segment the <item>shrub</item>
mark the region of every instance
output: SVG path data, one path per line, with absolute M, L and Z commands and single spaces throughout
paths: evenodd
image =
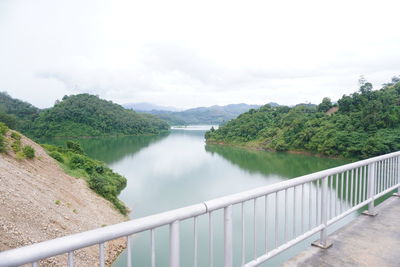
M 126 185 L 126 179 L 119 175 L 114 174 L 114 177 L 106 176 L 107 177 L 101 176 L 91 176 L 89 180 L 89 187 L 97 193 L 114 204 L 114 205 L 122 214 L 126 215 L 128 211 L 127 207 L 116 197 L 120 192 Z
M 21 140 L 21 135 L 16 132 L 12 132 L 11 134 L 11 138 L 15 139 L 16 140 Z
M 69 164 L 71 168 L 75 169 L 78 168 L 83 168 L 85 164 L 85 160 L 83 156 L 75 154 L 75 155 L 72 156 L 70 160 L 70 164 Z
M 57 151 L 52 151 L 49 155 L 53 158 L 59 162 L 64 163 L 64 160 L 61 154 L 62 153 L 60 153 Z
M 69 150 L 75 153 L 83 155 L 85 154 L 84 151 L 78 142 L 71 141 L 67 141 L 66 143 L 68 150 Z
M 105 170 L 103 166 L 102 165 L 98 165 L 95 167 L 95 171 L 100 174 L 103 174 Z
M 32 159 L 35 157 L 35 151 L 33 147 L 32 149 L 32 147 L 28 145 L 29 146 L 24 146 L 23 149 L 23 153 L 27 158 Z
M 21 150 L 21 141 L 19 140 L 15 140 L 12 144 L 11 146 L 14 152 L 22 151 Z

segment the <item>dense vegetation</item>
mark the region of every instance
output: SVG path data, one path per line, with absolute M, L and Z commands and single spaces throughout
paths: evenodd
M 40 110 L 32 105 L 26 102 L 20 101 L 22 100 L 15 99 L 10 96 L 5 92 L 0 92 L 0 121 L 6 124 L 9 128 L 13 129 L 17 129 L 22 132 L 29 129 L 33 122 L 38 116 Z
M 85 155 L 84 151 L 78 143 L 70 141 L 68 141 L 65 147 L 50 145 L 41 145 L 47 150 L 48 154 L 59 162 L 64 171 L 73 176 L 83 178 L 87 181 L 90 188 L 103 197 L 113 203 L 113 204 L 122 214 L 126 215 L 128 210 L 124 204 L 117 197 L 121 191 L 125 188 L 127 182 L 126 178 L 114 172 L 109 168 L 103 162 L 92 159 Z
M 200 107 L 186 110 L 182 111 L 162 111 L 158 110 L 146 111 L 166 121 L 171 125 L 208 124 L 222 124 L 253 108 L 258 108 L 258 105 L 236 104 L 229 104 L 231 105 L 222 106 Z M 272 106 L 276 106 L 276 103 L 270 103 Z
M 249 146 L 280 151 L 295 150 L 307 151 L 330 156 L 336 156 L 348 158 L 365 158 L 390 152 L 400 150 L 400 78 L 394 77 L 391 82 L 386 84 L 379 90 L 372 90 L 372 85 L 365 81 L 361 81 L 359 91 L 350 95 L 344 95 L 334 106 L 328 98 L 324 98 L 321 104 L 315 107 L 311 106 L 299 105 L 291 108 L 285 106 L 273 107 L 266 105 L 258 109 L 253 109 L 243 114 L 216 130 L 212 130 L 206 133 L 207 142 L 216 142 Z M 337 112 L 331 113 L 337 108 Z
M 169 125 L 165 122 L 154 116 L 146 114 L 140 114 L 133 111 L 124 109 L 123 107 L 110 101 L 103 100 L 94 95 L 84 94 L 65 96 L 62 100 L 55 104 L 52 108 L 42 111 L 34 122 L 32 128 L 27 131 L 27 134 L 34 137 L 40 137 L 47 136 L 49 137 L 66 136 L 70 137 L 75 136 L 94 136 L 117 135 L 129 135 L 156 134 L 169 129 Z

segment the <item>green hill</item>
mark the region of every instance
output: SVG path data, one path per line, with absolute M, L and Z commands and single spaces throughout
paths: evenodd
M 169 125 L 165 122 L 154 116 L 147 114 L 140 114 L 133 111 L 124 109 L 123 107 L 110 101 L 103 100 L 96 96 L 87 94 L 66 96 L 52 107 L 41 112 L 38 117 L 34 122 L 33 126 L 27 133 L 35 137 L 41 137 L 46 136 L 50 137 L 73 136 L 95 136 L 118 135 L 131 135 L 156 134 L 169 129 Z
M 6 93 L 0 93 L 0 122 L 3 122 L 13 129 L 17 129 L 27 135 L 34 138 L 47 137 L 67 137 L 90 136 L 127 135 L 137 135 L 158 134 L 169 129 L 169 125 L 164 121 L 152 115 L 137 113 L 131 110 L 124 109 L 123 107 L 110 101 L 103 100 L 96 96 L 87 94 L 83 94 L 66 96 L 61 101 L 57 101 L 52 108 L 41 110 L 28 103 L 13 98 Z
M 37 118 L 40 110 L 29 103 L 13 98 L 5 92 L 0 92 L 0 122 L 4 122 L 8 127 L 22 131 L 29 128 L 31 122 Z
M 330 115 L 326 113 L 333 105 L 329 98 L 325 98 L 318 106 L 299 105 L 291 108 L 284 106 L 274 107 L 266 105 L 258 109 L 253 109 L 241 115 L 236 119 L 232 120 L 217 130 L 213 130 L 206 133 L 207 142 L 231 144 L 280 151 L 294 150 L 305 151 L 330 156 L 336 156 L 348 158 L 365 158 L 390 152 L 400 150 L 400 79 L 395 76 L 390 83 L 386 84 L 379 90 L 372 90 L 372 86 L 369 82 L 362 84 L 359 91 L 348 96 L 344 95 L 337 103 L 338 111 Z

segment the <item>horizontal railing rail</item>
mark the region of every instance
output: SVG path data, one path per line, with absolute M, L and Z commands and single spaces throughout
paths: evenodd
M 155 246 L 155 229 L 164 226 L 169 226 L 169 260 L 170 266 L 180 266 L 180 222 L 193 218 L 193 266 L 198 266 L 198 217 L 208 214 L 208 255 L 209 267 L 214 264 L 214 231 L 213 227 L 214 212 L 223 209 L 224 237 L 224 266 L 233 266 L 233 215 L 232 206 L 241 205 L 240 221 L 241 237 L 241 266 L 256 266 L 319 232 L 321 236 L 316 245 L 323 247 L 328 247 L 327 228 L 331 225 L 364 206 L 368 205 L 367 215 L 375 215 L 374 200 L 396 189 L 400 190 L 400 151 L 384 155 L 360 161 L 291 179 L 286 181 L 211 200 L 198 204 L 116 224 L 31 245 L 6 251 L 0 252 L 0 266 L 17 266 L 30 263 L 34 266 L 38 266 L 40 260 L 67 253 L 67 266 L 74 266 L 74 251 L 95 245 L 99 245 L 99 260 L 100 266 L 104 266 L 105 262 L 104 244 L 108 241 L 123 237 L 127 238 L 127 265 L 132 267 L 131 235 L 150 230 L 151 238 L 151 266 L 155 266 L 156 255 Z M 246 261 L 247 242 L 245 207 L 250 200 L 253 205 L 252 218 L 253 222 L 252 241 L 253 254 L 251 261 Z M 256 222 L 259 205 L 264 207 L 264 223 L 262 230 Z M 261 256 L 258 247 L 259 231 L 263 231 L 264 248 Z

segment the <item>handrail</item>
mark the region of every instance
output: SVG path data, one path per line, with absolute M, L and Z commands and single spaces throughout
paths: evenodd
M 92 230 L 38 243 L 23 247 L 0 252 L 0 266 L 16 266 L 37 261 L 60 254 L 69 253 L 93 245 L 100 244 L 100 251 L 104 242 L 149 230 L 153 230 L 161 226 L 170 225 L 171 237 L 171 249 L 170 254 L 172 265 L 179 264 L 179 227 L 179 222 L 191 218 L 195 218 L 194 228 L 197 229 L 196 217 L 209 213 L 211 223 L 211 215 L 214 210 L 224 209 L 225 233 L 225 266 L 232 266 L 232 205 L 242 203 L 242 230 L 244 238 L 243 203 L 250 200 L 254 200 L 254 207 L 258 198 L 265 197 L 265 207 L 267 207 L 270 196 L 275 195 L 275 219 L 279 220 L 281 216 L 281 210 L 278 206 L 278 192 L 284 192 L 285 200 L 284 218 L 285 222 L 285 232 L 284 243 L 279 246 L 278 221 L 275 220 L 275 248 L 269 251 L 267 247 L 267 238 L 265 253 L 260 256 L 255 255 L 254 259 L 246 264 L 243 260 L 241 265 L 254 266 L 285 250 L 295 244 L 320 231 L 322 245 L 326 245 L 326 227 L 368 203 L 370 214 L 374 208 L 373 204 L 375 197 L 389 190 L 400 189 L 399 171 L 400 167 L 400 151 L 399 151 L 302 176 L 278 183 L 218 198 L 194 205 Z M 288 198 L 292 195 L 294 203 L 298 196 L 301 191 L 301 213 L 302 227 L 300 235 L 296 235 L 296 229 L 294 229 L 292 239 L 288 239 L 286 226 L 289 212 L 293 212 L 293 218 L 298 210 L 295 202 L 291 211 L 287 210 Z M 334 212 L 332 202 L 327 203 L 333 194 L 329 189 L 328 181 L 333 189 L 335 185 L 337 192 L 341 194 L 334 204 Z M 304 230 L 304 208 L 306 204 L 310 207 L 308 224 L 309 228 Z M 210 222 L 210 261 L 212 261 L 212 226 Z M 243 237 L 242 244 L 242 257 L 245 253 Z M 309 194 L 309 200 L 305 200 L 304 194 Z M 197 230 L 193 234 L 197 243 Z M 100 255 L 100 263 L 104 260 L 104 255 Z M 195 251 L 195 257 L 194 261 L 196 266 L 197 251 Z M 73 255 L 69 262 L 73 264 Z M 312 197 L 313 193 L 315 197 L 315 204 Z M 315 220 L 315 226 L 311 226 Z M 127 255 L 130 257 L 130 250 Z M 254 212 L 254 221 L 256 216 Z M 267 212 L 265 216 L 267 221 Z

